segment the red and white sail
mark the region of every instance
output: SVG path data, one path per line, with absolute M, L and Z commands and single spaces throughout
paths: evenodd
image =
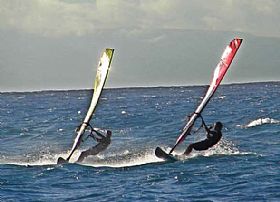
M 190 118 L 183 130 L 180 136 L 178 137 L 174 146 L 169 153 L 172 153 L 173 151 L 177 146 L 179 144 L 184 141 L 184 140 L 188 134 L 189 135 L 191 131 L 195 121 L 198 117 L 198 114 L 201 114 L 203 110 L 211 98 L 214 94 L 221 82 L 223 78 L 230 66 L 234 57 L 240 46 L 242 42 L 242 39 L 236 38 L 237 39 L 233 39 L 230 43 L 225 49 L 223 53 L 220 61 L 215 69 L 212 81 L 209 87 L 207 92 L 202 101 L 193 114 Z

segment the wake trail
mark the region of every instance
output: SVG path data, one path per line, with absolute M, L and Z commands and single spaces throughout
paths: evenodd
M 164 162 L 164 160 L 156 157 L 154 153 L 154 148 L 149 148 L 141 152 L 128 149 L 121 152 L 101 154 L 96 156 L 91 156 L 85 159 L 80 165 L 95 167 L 107 167 L 118 168 L 138 166 L 142 165 L 151 164 L 155 163 L 155 164 Z M 240 152 L 237 148 L 232 142 L 225 140 L 221 140 L 217 145 L 213 147 L 208 150 L 200 152 L 194 151 L 188 156 L 179 155 L 184 151 L 176 151 L 172 153 L 179 156 L 179 161 L 186 162 L 194 158 L 198 158 L 201 156 L 208 157 L 218 155 L 222 155 L 226 156 L 233 155 L 247 155 L 252 153 L 244 152 Z M 0 161 L 0 164 L 10 164 L 24 166 L 35 166 L 56 165 L 58 157 L 66 158 L 68 154 L 67 152 L 63 153 L 51 154 L 50 153 L 43 155 L 39 156 L 32 156 L 26 159 L 18 156 L 13 158 L 7 158 Z M 81 151 L 77 150 L 73 155 L 69 163 L 75 163 Z M 172 148 L 161 145 L 167 152 Z

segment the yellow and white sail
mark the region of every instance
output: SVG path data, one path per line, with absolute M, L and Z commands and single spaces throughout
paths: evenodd
M 98 64 L 96 76 L 94 84 L 94 91 L 90 106 L 89 107 L 88 111 L 85 118 L 78 131 L 71 150 L 69 155 L 66 160 L 69 161 L 69 160 L 74 152 L 79 146 L 84 133 L 90 121 L 97 106 L 100 97 L 107 78 L 110 68 L 111 62 L 113 57 L 114 49 L 111 49 L 107 48 L 103 53 Z

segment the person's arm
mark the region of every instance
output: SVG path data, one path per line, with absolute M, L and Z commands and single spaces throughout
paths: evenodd
M 97 138 L 96 136 L 95 139 L 97 142 L 101 142 L 105 139 L 107 138 L 103 135 L 103 134 L 96 130 L 92 130 L 96 133 Z
M 90 134 L 88 135 L 86 139 L 89 137 L 93 138 L 95 141 L 100 142 L 101 138 L 102 140 L 104 136 L 99 132 L 97 130 L 93 129 L 92 129 Z
M 208 134 L 211 132 L 210 129 L 209 129 L 204 121 L 203 117 L 200 115 L 200 117 L 202 121 L 202 123 L 204 127 Z
M 207 138 L 212 138 L 215 134 L 215 132 L 210 130 L 211 129 L 207 129 L 210 131 L 207 131 Z
M 201 118 L 202 124 L 208 133 L 209 129 L 205 123 L 203 118 L 200 113 L 195 113 L 197 112 L 193 113 L 197 115 L 197 117 Z

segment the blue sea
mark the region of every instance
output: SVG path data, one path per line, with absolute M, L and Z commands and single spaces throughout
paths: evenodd
M 137 201 L 280 201 L 280 82 L 221 85 L 202 114 L 206 123 L 210 125 L 217 121 L 224 122 L 223 137 L 219 144 L 207 151 L 199 152 L 195 151 L 189 156 L 173 163 L 163 161 L 154 155 L 154 150 L 158 145 L 168 151 L 174 144 L 188 118 L 202 99 L 207 87 L 203 86 L 140 88 L 121 88 L 105 89 L 99 104 L 91 122 L 91 126 L 113 130 L 112 143 L 106 151 L 94 157 L 89 157 L 81 164 L 74 163 L 81 152 L 95 144 L 89 137 L 75 153 L 69 164 L 56 165 L 56 161 L 59 156 L 66 157 L 75 137 L 75 129 L 82 123 L 91 99 L 92 90 L 24 92 L 0 93 L 0 201 L 122 201 L 126 202 Z M 188 144 L 205 138 L 205 131 L 201 129 L 190 136 L 175 150 L 175 154 L 181 154 Z M 194 129 L 199 129 L 201 122 L 198 118 Z

